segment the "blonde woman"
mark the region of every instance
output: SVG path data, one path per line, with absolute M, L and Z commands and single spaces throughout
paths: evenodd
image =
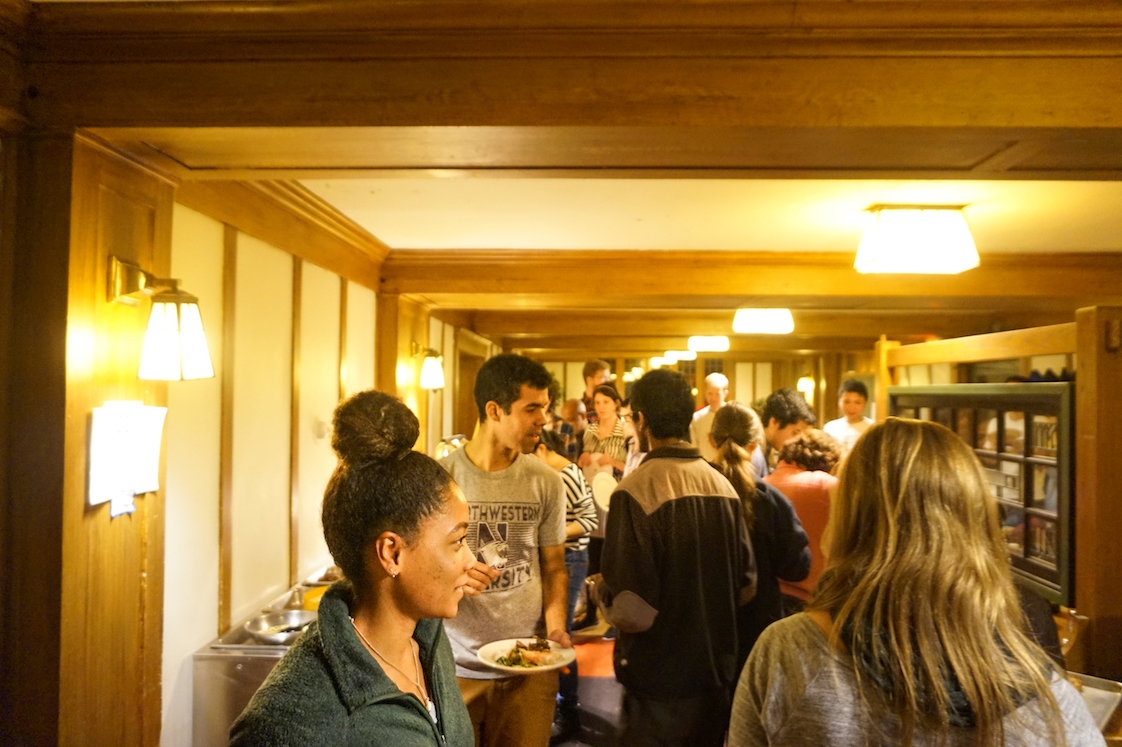
M 791 616 L 767 628 L 751 654 L 735 692 L 729 746 L 828 744 L 832 747 L 905 745 L 1079 747 L 1105 744 L 1079 694 L 1067 683 L 1026 631 L 988 481 L 971 450 L 954 433 L 934 423 L 892 418 L 871 428 L 858 441 L 843 466 L 826 533 L 828 565 L 804 613 Z

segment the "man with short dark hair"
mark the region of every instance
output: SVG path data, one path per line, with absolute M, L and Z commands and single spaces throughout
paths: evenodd
M 592 425 L 599 421 L 594 406 L 593 395 L 597 386 L 610 384 L 611 378 L 611 366 L 607 361 L 596 359 L 585 362 L 582 372 L 586 387 L 582 400 L 585 407 L 587 422 Z
M 863 415 L 868 399 L 868 390 L 864 383 L 858 380 L 851 379 L 844 382 L 838 392 L 838 406 L 843 416 L 825 423 L 823 431 L 838 440 L 843 448 L 843 453 L 848 453 L 861 435 L 872 425 L 873 420 Z
M 783 445 L 816 422 L 816 416 L 803 395 L 793 388 L 780 388 L 767 397 L 763 411 L 759 415 L 764 426 L 765 449 L 768 471 L 774 467 L 774 458 Z
M 543 634 L 567 647 L 571 645 L 566 629 L 568 588 L 564 554 L 566 509 L 560 474 L 532 455 L 545 422 L 552 376 L 542 365 L 522 356 L 505 353 L 487 360 L 477 373 L 474 395 L 481 422 L 471 442 L 440 460 L 464 493 L 469 505 L 468 543 L 477 558 L 468 580 L 476 594 L 463 597 L 457 617 L 444 622 L 457 665 L 457 678 L 475 730 L 476 744 L 482 747 L 503 747 L 518 744 L 545 745 L 549 740 L 558 686 L 557 672 L 510 676 L 481 664 L 476 655 L 481 644 L 497 640 Z M 544 615 L 544 630 L 537 625 Z
M 737 610 L 755 595 L 755 565 L 740 499 L 730 483 L 687 442 L 694 401 L 686 378 L 676 372 L 659 369 L 647 373 L 632 387 L 632 417 L 641 449 L 649 452 L 636 469 L 621 481 L 611 498 L 601 575 L 592 579 L 592 593 L 607 619 L 619 632 L 614 651 L 615 676 L 625 687 L 618 744 L 625 746 L 657 744 L 687 747 L 722 747 L 730 711 L 731 695 L 737 680 Z

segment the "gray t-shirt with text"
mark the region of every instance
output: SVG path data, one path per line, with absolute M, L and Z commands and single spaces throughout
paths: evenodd
M 563 545 L 565 538 L 565 501 L 562 482 L 558 473 L 536 457 L 520 454 L 509 468 L 496 472 L 488 472 L 475 467 L 462 447 L 440 460 L 466 495 L 469 506 L 468 544 L 477 559 L 499 570 L 501 574 L 479 597 L 463 597 L 457 616 L 445 623 L 457 665 L 457 676 L 476 679 L 490 679 L 508 676 L 481 664 L 475 655 L 482 644 L 497 640 L 533 636 L 544 613 L 539 548 Z

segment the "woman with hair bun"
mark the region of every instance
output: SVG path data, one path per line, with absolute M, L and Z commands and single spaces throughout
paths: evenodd
M 322 745 L 474 745 L 473 729 L 456 680 L 452 651 L 440 618 L 454 617 L 463 594 L 479 594 L 467 575 L 475 560 L 465 542 L 469 512 L 462 492 L 439 463 L 412 448 L 420 432 L 417 417 L 399 400 L 381 392 L 365 391 L 347 400 L 335 410 L 333 446 L 340 459 L 326 489 L 321 516 L 328 549 L 346 577 L 323 594 L 318 616 L 271 673 L 231 729 L 231 745 L 309 746 Z
M 757 639 L 766 627 L 784 615 L 779 580 L 798 581 L 806 578 L 811 566 L 811 555 L 806 534 L 791 502 L 776 488 L 757 479 L 751 464 L 752 453 L 762 439 L 763 429 L 759 418 L 749 407 L 737 402 L 728 402 L 716 412 L 709 435 L 713 447 L 717 449 L 716 467 L 729 479 L 741 500 L 757 567 L 757 587 L 755 597 L 738 611 L 738 668 L 743 665 Z
M 728 747 L 824 744 L 834 747 L 943 746 L 1091 747 L 1105 744 L 1081 697 L 1053 666 L 1026 630 L 989 481 L 971 449 L 953 432 L 935 423 L 893 418 L 868 428 L 843 463 L 825 535 L 828 566 L 814 590 L 806 612 L 787 617 L 765 630 L 743 670 L 734 698 Z

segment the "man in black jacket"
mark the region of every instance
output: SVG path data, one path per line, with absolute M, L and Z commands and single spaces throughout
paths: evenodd
M 620 729 L 620 745 L 675 744 L 692 747 L 722 746 L 727 726 L 732 693 L 738 677 L 736 611 L 755 595 L 755 564 L 740 499 L 730 483 L 687 442 L 694 404 L 687 379 L 675 372 L 654 369 L 633 386 L 631 401 L 633 420 L 641 448 L 649 452 L 643 462 L 621 482 L 611 498 L 600 576 L 593 578 L 593 593 L 608 622 L 619 630 L 614 657 L 616 677 L 625 688 Z

